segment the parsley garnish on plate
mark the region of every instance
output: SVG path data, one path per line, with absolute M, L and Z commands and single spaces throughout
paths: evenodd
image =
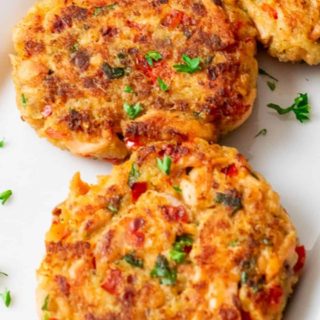
M 201 70 L 200 63 L 201 63 L 201 59 L 198 57 L 194 58 L 190 58 L 189 56 L 184 54 L 182 57 L 183 61 L 186 63 L 184 64 L 178 64 L 174 65 L 174 67 L 178 73 L 179 72 L 189 73 L 191 74 Z
M 164 160 L 157 158 L 157 164 L 159 169 L 167 175 L 171 174 L 170 173 L 172 161 L 170 157 L 166 155 L 165 155 L 163 159 Z
M 1 193 L 0 194 L 0 200 L 3 206 L 6 202 L 7 202 L 12 195 L 14 193 L 10 190 L 7 190 Z
M 308 96 L 307 93 L 303 94 L 300 93 L 298 97 L 294 99 L 294 103 L 289 107 L 285 108 L 283 108 L 278 105 L 273 103 L 270 103 L 266 106 L 268 107 L 275 110 L 281 115 L 286 114 L 292 112 L 295 114 L 296 119 L 302 123 L 307 121 L 310 120 L 310 115 L 311 107 L 308 100 Z
M 266 76 L 275 81 L 278 82 L 278 79 L 271 75 L 267 72 L 261 68 L 259 68 L 259 74 L 262 75 Z
M 162 54 L 157 51 L 148 51 L 145 56 L 145 58 L 150 66 L 153 66 L 153 61 L 157 61 L 156 62 L 162 59 Z
M 166 257 L 160 254 L 157 258 L 156 261 L 154 269 L 150 272 L 152 277 L 156 277 L 160 279 L 160 283 L 164 285 L 174 285 L 176 282 L 177 274 L 175 269 L 171 268 L 168 261 Z
M 263 128 L 265 129 L 261 129 L 255 136 L 255 138 L 259 137 L 260 136 L 265 136 L 267 133 L 267 129 Z
M 276 89 L 276 83 L 273 81 L 267 81 L 267 84 L 270 90 L 273 91 Z
M 0 148 L 3 148 L 5 145 L 5 141 L 4 140 L 0 140 Z
M 3 301 L 3 302 L 7 308 L 8 307 L 9 307 L 11 303 L 11 295 L 10 291 L 6 289 L 4 293 L 0 293 L 0 297 Z
M 123 107 L 125 112 L 126 112 L 129 118 L 133 120 L 133 119 L 137 118 L 142 111 L 143 109 L 140 103 L 132 104 L 131 105 L 128 103 L 124 103 Z
M 161 90 L 165 92 L 169 90 L 169 86 L 159 77 L 158 76 L 157 81 L 159 86 Z
M 139 268 L 143 268 L 144 264 L 142 259 L 138 258 L 134 253 L 127 253 L 123 258 L 127 263 L 135 267 Z
M 170 251 L 170 259 L 176 262 L 177 263 L 183 263 L 186 259 L 187 255 L 191 250 L 192 248 L 193 240 L 191 236 L 187 234 L 183 234 L 183 235 L 177 237 L 175 243 L 174 243 L 172 248 Z

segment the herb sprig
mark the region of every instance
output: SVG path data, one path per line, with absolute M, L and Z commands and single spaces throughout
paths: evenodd
M 161 60 L 162 58 L 162 54 L 157 51 L 151 50 L 153 51 L 148 51 L 145 56 L 145 58 L 150 66 L 153 66 L 153 62 L 156 61 L 156 62 Z
M 182 58 L 185 63 L 183 64 L 178 64 L 174 65 L 174 67 L 178 73 L 179 72 L 189 73 L 191 74 L 201 70 L 201 65 L 200 67 L 201 59 L 198 57 L 194 58 L 190 58 L 189 56 L 184 54 L 182 57 Z
M 176 282 L 177 278 L 177 274 L 176 269 L 171 268 L 168 261 L 166 257 L 160 254 L 157 258 L 156 261 L 154 269 L 151 272 L 151 277 L 155 277 L 160 279 L 160 283 L 164 285 L 174 285 Z
M 7 202 L 12 195 L 13 194 L 12 190 L 7 190 L 1 193 L 0 194 L 0 200 L 3 206 L 6 202 Z
M 299 96 L 294 99 L 294 103 L 290 106 L 286 108 L 283 108 L 278 105 L 273 103 L 269 103 L 266 107 L 276 110 L 278 114 L 282 115 L 285 114 L 292 112 L 294 113 L 296 118 L 299 122 L 303 123 L 310 120 L 310 117 L 311 107 L 308 100 L 308 96 L 307 93 L 302 94 L 300 92 Z
M 158 158 L 157 159 L 157 163 L 158 167 L 161 171 L 167 175 L 171 174 L 170 173 L 172 161 L 172 159 L 168 156 L 166 154 L 162 160 Z
M 132 104 L 126 103 L 125 102 L 123 106 L 124 110 L 130 119 L 134 120 L 135 119 L 139 116 L 143 109 L 140 103 Z

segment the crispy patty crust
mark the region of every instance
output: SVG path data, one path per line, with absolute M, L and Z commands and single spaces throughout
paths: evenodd
M 304 61 L 311 65 L 320 63 L 320 0 L 264 0 L 260 1 L 252 0 L 240 0 L 242 5 L 254 22 L 259 32 L 259 37 L 262 43 L 267 47 L 270 54 L 282 61 L 289 61 L 293 62 Z
M 14 42 L 16 53 L 12 58 L 14 80 L 17 91 L 17 102 L 23 118 L 34 127 L 40 136 L 48 138 L 52 143 L 79 155 L 117 160 L 124 159 L 128 153 L 128 147 L 143 145 L 149 141 L 172 139 L 183 141 L 197 136 L 215 142 L 218 136 L 236 128 L 249 116 L 256 93 L 257 64 L 255 58 L 255 42 L 256 30 L 243 11 L 230 4 L 223 6 L 221 1 L 159 0 L 121 0 L 117 1 L 105 0 L 40 0 L 14 30 Z
M 52 226 L 46 237 L 46 256 L 38 272 L 38 295 L 41 317 L 58 320 L 102 320 L 157 319 L 274 320 L 281 319 L 283 310 L 302 269 L 305 256 L 304 248 L 299 246 L 295 229 L 275 193 L 261 175 L 254 173 L 245 159 L 234 149 L 210 144 L 197 138 L 195 143 L 158 143 L 147 145 L 134 152 L 129 161 L 115 168 L 110 176 L 100 177 L 98 184 L 90 185 L 83 182 L 77 173 L 72 181 L 70 194 L 67 200 L 54 209 Z

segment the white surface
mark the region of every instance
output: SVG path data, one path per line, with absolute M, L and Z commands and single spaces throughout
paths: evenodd
M 0 206 L 0 270 L 9 273 L 9 278 L 0 278 L 0 291 L 8 288 L 12 291 L 13 301 L 11 308 L 5 309 L 0 302 L 0 320 L 37 320 L 34 295 L 35 287 L 35 272 L 44 252 L 43 236 L 50 225 L 52 208 L 66 197 L 70 179 L 75 171 L 81 171 L 83 178 L 94 183 L 96 175 L 104 174 L 110 171 L 111 166 L 105 163 L 77 158 L 52 146 L 44 140 L 39 139 L 31 128 L 21 121 L 16 107 L 13 86 L 10 79 L 10 69 L 8 55 L 11 50 L 11 28 L 33 2 L 32 0 L 0 0 L 0 138 L 4 137 L 7 142 L 6 147 L 0 151 L 0 191 L 11 188 L 14 192 L 14 196 L 6 206 Z M 320 320 L 320 306 L 318 302 L 320 298 L 320 240 L 315 247 L 316 240 L 320 234 L 320 146 L 320 67 L 308 67 L 304 65 L 281 64 L 261 53 L 259 59 L 261 67 L 280 79 L 275 91 L 271 92 L 266 84 L 267 78 L 259 77 L 259 92 L 254 113 L 248 122 L 224 141 L 225 144 L 238 147 L 250 160 L 257 171 L 262 172 L 276 190 L 281 194 L 282 202 L 287 209 L 297 227 L 302 242 L 311 250 L 305 274 L 287 313 L 286 320 Z M 291 116 L 278 116 L 266 107 L 266 103 L 273 102 L 289 106 L 298 92 L 308 92 L 313 107 L 312 122 L 302 125 Z M 263 128 L 268 128 L 268 136 L 255 138 L 255 134 Z

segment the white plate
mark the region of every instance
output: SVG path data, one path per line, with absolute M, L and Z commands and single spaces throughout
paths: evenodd
M 262 173 L 279 193 L 298 230 L 301 240 L 310 252 L 305 274 L 288 309 L 286 320 L 320 320 L 320 306 L 318 302 L 320 298 L 320 239 L 316 247 L 316 241 L 320 234 L 320 141 L 320 67 L 309 67 L 305 65 L 282 64 L 262 53 L 259 56 L 260 66 L 279 79 L 276 90 L 272 93 L 266 85 L 267 78 L 259 77 L 259 92 L 254 113 L 248 122 L 224 141 L 225 144 L 235 146 L 248 157 L 256 170 Z M 44 235 L 50 224 L 51 218 L 50 213 L 52 208 L 66 197 L 68 190 L 68 184 L 74 172 L 80 171 L 86 180 L 94 183 L 96 175 L 108 173 L 111 168 L 110 164 L 75 157 L 52 146 L 44 140 L 39 139 L 31 128 L 21 121 L 15 103 L 14 89 L 10 77 L 10 68 L 8 55 L 11 50 L 11 28 L 23 15 L 34 0 L 0 0 L 0 138 L 4 137 L 8 144 L 0 152 L 0 191 L 10 188 L 14 190 L 14 196 L 6 206 L 0 206 L 0 270 L 9 273 L 9 278 L 0 278 L 0 291 L 8 288 L 12 291 L 13 301 L 11 308 L 5 309 L 0 302 L 0 320 L 37 319 L 34 295 L 35 287 L 35 271 L 44 253 Z M 313 109 L 312 122 L 302 125 L 291 116 L 279 116 L 265 106 L 268 102 L 272 102 L 289 106 L 299 92 L 308 92 Z M 268 128 L 268 134 L 263 137 L 254 138 L 255 134 L 263 128 Z

